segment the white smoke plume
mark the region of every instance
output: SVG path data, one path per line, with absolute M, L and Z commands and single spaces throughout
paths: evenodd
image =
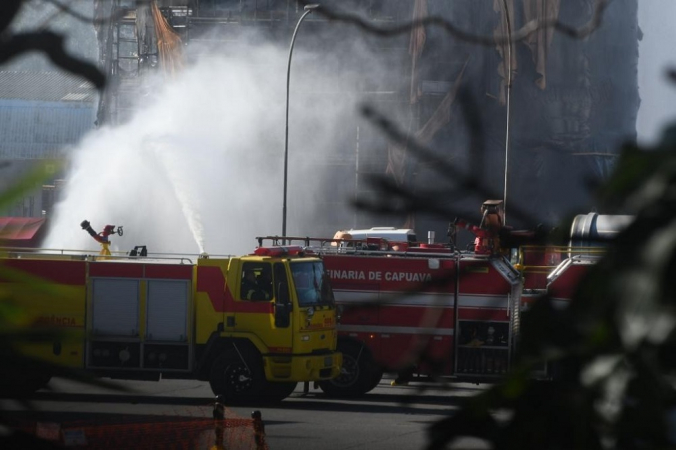
M 45 246 L 55 248 L 96 248 L 96 242 L 77 225 L 86 218 L 98 232 L 106 224 L 123 225 L 126 233 L 123 237 L 112 237 L 112 249 L 125 250 L 137 245 L 147 245 L 150 251 L 188 253 L 241 253 L 253 250 L 256 235 L 278 232 L 281 219 L 281 173 L 283 134 L 284 64 L 278 53 L 269 50 L 259 53 L 266 65 L 219 58 L 205 59 L 162 88 L 152 104 L 140 110 L 129 123 L 115 128 L 104 128 L 91 133 L 71 155 L 71 168 L 63 195 L 64 201 L 57 205 L 54 223 Z
M 105 127 L 91 132 L 70 155 L 70 168 L 61 202 L 57 204 L 50 233 L 43 246 L 50 248 L 98 250 L 98 245 L 78 224 L 88 219 L 97 233 L 107 224 L 123 226 L 124 236 L 111 236 L 111 251 L 127 251 L 138 245 L 146 245 L 149 252 L 178 253 L 242 254 L 251 252 L 257 244 L 255 236 L 278 235 L 282 233 L 283 172 L 286 78 L 288 47 L 278 48 L 259 44 L 236 56 L 206 56 L 161 88 L 158 80 L 131 121 L 118 127 Z M 335 152 L 337 134 L 344 133 L 344 117 L 357 115 L 358 96 L 333 97 L 331 107 L 312 101 L 313 93 L 346 92 L 345 83 L 350 80 L 332 55 L 312 55 L 297 46 L 293 56 L 291 81 L 287 234 L 312 234 L 314 204 L 319 187 L 312 184 L 323 178 L 320 173 L 307 177 L 308 161 L 317 161 Z M 349 199 L 336 199 L 347 211 Z

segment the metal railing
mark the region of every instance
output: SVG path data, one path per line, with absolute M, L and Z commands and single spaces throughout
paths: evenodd
M 14 247 L 0 247 L 0 258 L 19 259 L 47 259 L 52 258 L 74 260 L 96 261 L 113 260 L 151 260 L 155 261 L 159 260 L 168 262 L 177 261 L 181 264 L 193 264 L 194 260 L 205 257 L 205 255 L 189 255 L 174 253 L 148 253 L 144 256 L 138 255 L 133 255 L 129 252 L 111 251 L 111 255 L 103 255 L 92 250 L 72 249 L 36 248 Z M 217 256 L 227 258 L 232 257 L 229 255 Z M 207 255 L 210 257 L 217 255 Z
M 536 273 L 549 274 L 561 264 L 565 259 L 575 258 L 579 260 L 584 259 L 595 261 L 605 254 L 606 251 L 604 247 L 588 247 L 566 246 L 543 246 L 527 245 L 519 247 L 517 259 L 515 266 L 519 271 L 526 273 Z M 529 261 L 534 259 L 542 262 L 533 264 Z M 534 257 L 532 255 L 539 255 Z

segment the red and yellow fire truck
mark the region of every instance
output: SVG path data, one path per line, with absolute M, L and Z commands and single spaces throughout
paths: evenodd
M 449 376 L 459 380 L 485 382 L 498 378 L 508 370 L 518 343 L 521 311 L 540 295 L 549 291 L 562 305 L 570 300 L 575 284 L 584 271 L 599 258 L 600 251 L 578 242 L 562 247 L 523 245 L 535 234 L 526 232 L 503 233 L 501 201 L 487 201 L 482 205 L 483 219 L 477 227 L 457 220 L 452 228 L 466 228 L 476 236 L 472 250 L 460 251 L 454 245 L 431 242 L 416 243 L 411 230 L 386 228 L 340 231 L 331 239 L 286 237 L 288 241 L 302 240 L 322 257 L 333 285 L 336 301 L 342 310 L 338 327 L 339 333 L 338 349 L 343 353 L 343 366 L 340 376 L 318 384 L 327 394 L 339 396 L 361 395 L 373 389 L 380 381 L 384 371 L 424 375 Z M 598 214 L 577 217 L 572 238 L 613 231 L 626 221 L 602 225 Z M 537 377 L 548 377 L 546 367 L 540 372 L 533 373 Z
M 125 256 L 115 256 L 103 250 L 99 255 L 60 251 L 0 250 L 0 287 L 7 302 L 13 303 L 24 317 L 17 329 L 45 326 L 68 332 L 56 335 L 47 342 L 21 344 L 20 352 L 54 364 L 54 368 L 79 368 L 98 376 L 125 379 L 157 380 L 164 378 L 208 380 L 215 394 L 234 400 L 251 398 L 282 399 L 288 396 L 299 382 L 328 380 L 338 375 L 343 357 L 337 352 L 336 311 L 332 290 L 321 259 L 304 253 L 299 246 L 283 247 L 258 247 L 252 254 L 239 257 L 216 257 L 203 254 L 194 259 L 172 257 L 162 258 L 148 256 L 145 248 Z M 40 364 L 40 370 L 30 366 L 13 369 L 4 366 L 0 376 L 4 389 L 34 390 L 45 384 L 54 373 Z M 252 288 L 249 279 L 258 281 Z

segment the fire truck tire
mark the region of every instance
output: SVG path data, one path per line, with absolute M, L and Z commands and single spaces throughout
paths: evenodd
M 52 377 L 50 373 L 26 372 L 13 374 L 6 371 L 0 378 L 0 396 L 7 397 L 26 397 L 31 395 L 40 389 L 46 386 Z
M 351 397 L 360 396 L 371 390 L 378 384 L 373 382 L 377 377 L 377 373 L 379 369 L 372 357 L 370 351 L 360 344 L 352 342 L 339 342 L 337 350 L 343 354 L 343 363 L 340 374 L 337 377 L 330 380 L 320 382 L 319 386 L 326 395 L 333 397 Z
M 237 402 L 264 398 L 267 386 L 260 356 L 252 354 L 251 350 L 243 349 L 239 352 L 234 348 L 229 348 L 222 352 L 220 356 L 215 360 L 210 373 L 209 382 L 214 395 L 221 395 L 225 397 L 226 401 Z
M 297 382 L 267 382 L 265 398 L 268 402 L 278 402 L 290 396 L 297 386 Z
M 376 388 L 382 379 L 383 375 L 384 374 L 382 369 L 376 369 L 373 374 L 373 378 L 371 382 L 370 386 L 366 392 L 370 392 L 372 390 Z

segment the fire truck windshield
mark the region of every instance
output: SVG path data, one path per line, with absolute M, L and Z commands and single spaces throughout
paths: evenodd
M 323 263 L 319 261 L 315 262 L 306 262 L 292 263 L 291 268 L 293 280 L 300 306 L 325 305 L 334 305 L 334 298 L 329 279 L 324 270 Z

